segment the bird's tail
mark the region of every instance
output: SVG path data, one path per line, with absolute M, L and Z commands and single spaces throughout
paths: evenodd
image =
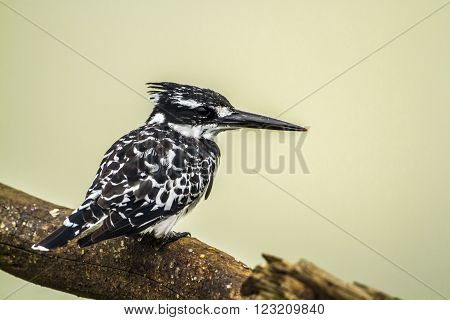
M 78 246 L 81 248 L 83 248 L 91 245 L 97 242 L 98 241 L 94 241 L 91 234 L 88 235 L 83 237 L 77 241 Z
M 35 243 L 32 247 L 33 250 L 44 251 L 48 251 L 55 248 L 63 246 L 70 240 L 78 236 L 84 227 L 85 223 L 82 215 L 83 211 L 76 211 L 73 213 L 65 219 L 63 226 L 62 226 L 48 236 L 36 244 Z

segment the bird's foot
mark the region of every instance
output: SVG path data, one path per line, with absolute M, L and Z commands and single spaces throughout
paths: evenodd
M 125 237 L 127 237 L 133 239 L 134 239 L 139 242 L 141 242 L 143 239 L 145 235 L 146 234 L 138 233 L 136 234 L 132 234 Z
M 153 243 L 153 247 L 157 250 L 161 249 L 161 248 L 170 243 L 176 241 L 181 238 L 185 237 L 189 237 L 192 235 L 188 232 L 177 232 L 173 231 L 163 238 L 159 239 L 155 239 L 155 241 Z

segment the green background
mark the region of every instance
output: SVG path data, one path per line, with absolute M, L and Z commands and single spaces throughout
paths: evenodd
M 0 1 L 0 181 L 50 201 L 72 207 L 80 204 L 103 154 L 115 139 L 144 122 L 152 107 L 144 98 L 148 81 L 172 81 L 208 87 L 221 92 L 238 108 L 264 114 L 309 127 L 302 149 L 309 173 L 296 160 L 294 173 L 287 168 L 272 174 L 270 168 L 278 166 L 279 156 L 288 157 L 293 151 L 288 141 L 298 136 L 238 131 L 220 136 L 218 142 L 224 155 L 211 197 L 180 223 L 177 227 L 253 266 L 262 262 L 261 252 L 276 254 L 294 262 L 303 257 L 346 280 L 357 280 L 403 298 L 418 299 L 437 299 L 450 296 L 449 210 L 450 152 L 450 5 L 422 20 L 446 2 L 441 1 L 61 1 Z M 10 299 L 54 299 L 75 297 L 33 285 L 28 285 L 11 295 Z M 0 272 L 0 297 L 6 297 L 26 282 Z M 258 175 L 243 170 L 258 161 L 263 165 Z M 269 142 L 270 150 L 257 154 L 255 147 Z M 283 114 L 279 115 L 299 100 L 303 101 Z

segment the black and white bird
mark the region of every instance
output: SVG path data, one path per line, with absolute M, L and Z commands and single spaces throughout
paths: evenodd
M 164 244 L 190 234 L 186 232 L 175 232 L 171 230 L 179 219 L 194 208 L 201 199 L 209 197 L 219 162 L 220 152 L 218 145 L 214 141 L 217 134 L 225 130 L 244 128 L 263 128 L 275 130 L 298 131 L 307 131 L 302 127 L 267 117 L 246 112 L 235 109 L 225 97 L 211 90 L 192 86 L 166 82 L 160 83 L 148 83 L 150 98 L 154 104 L 154 110 L 144 125 L 130 132 L 115 142 L 105 154 L 93 182 L 86 195 L 84 202 L 71 214 L 65 220 L 62 226 L 47 237 L 32 247 L 36 250 L 46 251 L 62 246 L 75 237 L 82 235 L 78 242 L 79 247 L 85 247 L 101 241 L 122 236 L 129 236 L 149 233 Z

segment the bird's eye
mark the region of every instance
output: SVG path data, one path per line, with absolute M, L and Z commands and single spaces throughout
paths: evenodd
M 212 111 L 210 109 L 203 107 L 199 107 L 197 108 L 196 109 L 196 113 L 197 111 L 200 115 L 204 116 L 208 116 L 210 115 Z

